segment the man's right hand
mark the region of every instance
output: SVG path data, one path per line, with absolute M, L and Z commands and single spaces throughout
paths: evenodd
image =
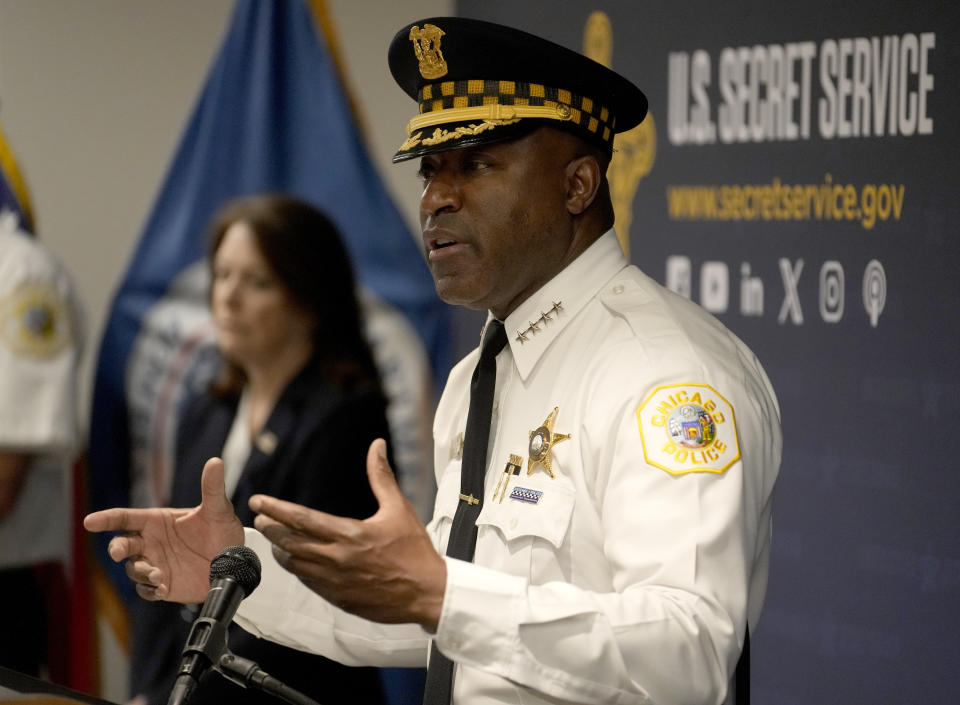
M 202 499 L 200 505 L 191 509 L 152 508 L 148 509 L 116 508 L 95 512 L 84 517 L 84 527 L 91 532 L 112 531 L 125 532 L 111 539 L 108 550 L 111 557 L 116 562 L 127 560 L 126 573 L 135 583 L 137 592 L 143 599 L 190 603 L 203 602 L 209 590 L 209 569 L 211 560 L 224 548 L 244 543 L 243 527 L 225 493 L 222 460 L 212 457 L 204 466 L 201 482 Z

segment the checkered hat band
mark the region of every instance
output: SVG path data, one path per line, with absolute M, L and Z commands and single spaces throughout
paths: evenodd
M 589 97 L 579 95 L 567 90 L 532 83 L 492 80 L 458 80 L 424 85 L 419 92 L 420 114 L 465 107 L 476 107 L 493 104 L 508 105 L 541 106 L 555 103 L 569 106 L 573 112 L 572 121 L 591 132 L 600 134 L 607 140 L 612 139 L 613 117 L 608 109 Z

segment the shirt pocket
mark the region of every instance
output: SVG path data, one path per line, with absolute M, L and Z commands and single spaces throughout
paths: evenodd
M 477 521 L 479 529 L 476 562 L 516 575 L 527 577 L 536 583 L 561 577 L 565 563 L 563 556 L 570 544 L 566 540 L 571 525 L 576 496 L 572 482 L 567 478 L 559 475 L 553 480 L 543 473 L 530 477 L 523 473 L 512 481 L 503 501 L 493 499 L 488 495 Z
M 558 548 L 562 545 L 570 524 L 575 502 L 575 493 L 572 483 L 568 478 L 561 476 L 552 479 L 547 476 L 528 478 L 523 473 L 510 484 L 506 492 L 506 498 L 502 501 L 487 498 L 477 521 L 478 526 L 490 526 L 498 530 L 507 542 L 524 537 L 540 538 Z

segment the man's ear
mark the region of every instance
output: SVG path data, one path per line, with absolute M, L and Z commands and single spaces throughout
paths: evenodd
M 579 215 L 586 211 L 596 198 L 602 179 L 602 172 L 599 162 L 594 156 L 584 155 L 571 160 L 566 167 L 566 203 L 569 214 Z

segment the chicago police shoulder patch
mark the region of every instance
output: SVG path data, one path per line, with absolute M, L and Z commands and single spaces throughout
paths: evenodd
M 636 412 L 646 462 L 673 475 L 703 472 L 722 474 L 741 457 L 733 407 L 727 400 L 708 384 L 679 384 L 656 387 L 639 406 Z
M 25 283 L 15 288 L 0 303 L 0 341 L 15 354 L 38 358 L 46 358 L 54 356 L 70 344 L 73 334 L 63 300 L 54 286 L 37 283 Z

